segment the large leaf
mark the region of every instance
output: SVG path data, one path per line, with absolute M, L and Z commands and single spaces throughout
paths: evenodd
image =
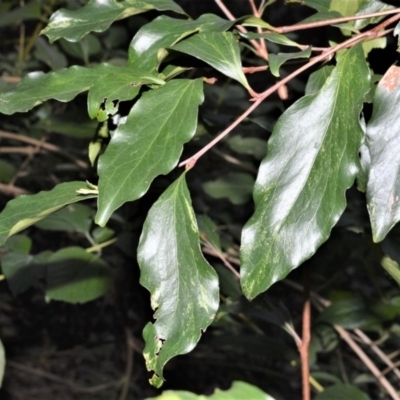
M 137 33 L 130 44 L 128 64 L 136 68 L 144 69 L 151 71 L 156 69 L 167 54 L 164 48 L 170 47 L 190 34 L 197 32 L 222 32 L 230 28 L 234 22 L 225 20 L 212 14 L 204 14 L 196 20 L 181 20 L 163 16 L 157 18 L 151 22 L 143 26 Z
M 353 183 L 359 167 L 358 152 L 362 141 L 363 133 L 359 121 L 359 115 L 362 108 L 364 97 L 369 88 L 369 71 L 360 45 L 343 53 L 335 68 L 319 91 L 301 98 L 284 113 L 278 121 L 269 142 L 267 155 L 261 164 L 254 191 L 256 211 L 243 230 L 241 254 L 242 264 L 242 287 L 247 297 L 251 299 L 285 276 L 313 254 L 316 250 L 329 236 L 331 230 L 346 206 L 345 192 Z
M 113 101 L 117 100 L 121 101 L 130 99 L 136 96 L 142 84 L 162 84 L 162 81 L 142 70 L 125 67 L 119 67 L 108 64 L 101 64 L 93 68 L 75 66 L 49 73 L 35 72 L 28 74 L 14 90 L 0 95 L 0 113 L 11 114 L 18 112 L 25 112 L 39 104 L 50 99 L 55 99 L 62 102 L 68 102 L 80 93 L 93 88 L 93 93 L 89 93 L 88 106 L 89 114 L 92 118 L 96 117 L 103 104 L 106 111 L 112 114 L 116 112 L 116 106 L 113 105 Z
M 391 66 L 376 88 L 373 103 L 373 114 L 367 125 L 367 138 L 366 143 L 370 161 L 366 194 L 374 241 L 378 242 L 383 240 L 392 227 L 400 220 L 400 116 L 397 111 L 400 104 L 400 66 Z
M 156 176 L 170 172 L 177 164 L 184 144 L 192 138 L 196 130 L 197 122 L 198 106 L 203 102 L 202 79 L 190 80 L 183 79 L 170 81 L 157 90 L 150 91 L 144 94 L 132 108 L 125 124 L 120 125 L 114 133 L 106 150 L 99 160 L 99 205 L 96 222 L 101 225 L 105 224 L 114 210 L 121 206 L 125 202 L 134 200 L 142 196 L 148 189 L 152 181 Z
M 154 398 L 148 399 L 146 400 L 275 400 L 260 389 L 247 383 L 239 381 L 234 381 L 231 388 L 225 391 L 218 389 L 210 396 L 203 395 L 199 395 L 186 391 L 166 391 Z
M 240 53 L 240 48 L 234 35 L 230 32 L 206 32 L 199 33 L 177 43 L 172 49 L 191 55 L 207 63 L 225 75 L 241 83 L 245 88 L 250 88 L 242 69 Z
M 161 386 L 163 379 L 163 366 L 174 356 L 187 353 L 193 349 L 204 331 L 212 322 L 219 305 L 219 295 L 217 274 L 204 258 L 200 249 L 199 233 L 184 175 L 183 173 L 162 195 L 152 207 L 145 222 L 138 249 L 138 260 L 141 270 L 141 278 L 140 283 L 150 291 L 152 308 L 156 311 L 154 315 L 156 322 L 147 324 L 143 333 L 146 344 L 144 352 L 147 368 L 155 373 L 151 381 L 157 387 Z
M 7 238 L 34 224 L 54 212 L 69 204 L 95 197 L 95 194 L 82 195 L 76 191 L 81 190 L 87 190 L 87 184 L 83 182 L 69 182 L 60 184 L 50 191 L 43 191 L 34 195 L 22 195 L 8 202 L 5 208 L 0 214 L 0 246 L 4 244 Z
M 79 41 L 85 35 L 92 31 L 99 32 L 105 31 L 113 22 L 133 15 L 149 11 L 154 9 L 162 11 L 169 10 L 179 13 L 184 13 L 180 6 L 171 0 L 125 0 L 121 1 L 111 0 L 90 0 L 87 4 L 78 10 L 71 11 L 64 9 L 59 10 L 52 15 L 48 25 L 41 33 L 47 35 L 50 41 L 53 42 L 61 37 L 73 42 Z
M 108 265 L 96 255 L 88 253 L 84 249 L 77 247 L 67 247 L 51 255 L 47 260 L 46 283 L 46 299 L 65 301 L 71 303 L 84 303 L 95 299 L 105 294 L 111 288 L 111 271 Z
M 361 392 L 358 388 L 354 386 L 346 385 L 340 383 L 326 389 L 321 393 L 318 394 L 315 398 L 315 400 L 336 400 L 340 399 L 353 400 L 369 400 L 369 397 L 365 393 Z

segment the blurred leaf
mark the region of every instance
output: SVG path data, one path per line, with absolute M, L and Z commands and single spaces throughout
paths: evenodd
M 15 166 L 8 162 L 0 159 L 0 182 L 9 183 L 12 178 L 16 172 L 16 170 Z
M 311 55 L 311 47 L 308 47 L 308 48 L 302 51 L 294 53 L 286 53 L 270 54 L 269 57 L 269 64 L 271 73 L 275 76 L 278 77 L 280 76 L 279 71 L 280 68 L 286 61 L 294 59 L 305 58 L 309 58 Z
M 43 62 L 47 65 L 53 70 L 61 69 L 67 67 L 68 64 L 66 56 L 61 52 L 58 49 L 55 45 L 49 45 L 46 40 L 42 37 L 38 37 L 35 42 L 35 52 L 34 54 L 37 59 Z
M 10 289 L 14 296 L 16 296 L 25 291 L 38 282 L 39 280 L 44 278 L 46 270 L 45 264 L 52 253 L 51 251 L 45 251 L 35 256 L 31 255 L 28 253 L 17 251 L 10 251 L 1 258 L 1 265 L 2 271 L 5 276 Z
M 0 388 L 2 387 L 5 370 L 6 365 L 6 361 L 5 350 L 2 342 L 0 339 Z
M 387 256 L 386 256 L 382 258 L 381 263 L 382 266 L 391 277 L 400 285 L 400 268 L 398 263 Z
M 87 184 L 83 182 L 69 182 L 59 184 L 50 191 L 43 191 L 33 195 L 22 195 L 15 199 L 9 201 L 4 209 L 0 214 L 0 245 L 4 244 L 7 238 L 36 223 L 50 214 L 70 204 L 80 201 L 96 197 L 96 195 L 92 194 L 83 195 L 76 192 L 81 189 L 87 189 Z
M 185 391 L 166 391 L 154 398 L 150 398 L 146 400 L 274 400 L 273 398 L 254 386 L 244 382 L 236 381 L 232 384 L 231 388 L 225 391 L 217 388 L 213 394 L 209 396 L 201 395 L 197 395 L 193 393 Z
M 32 241 L 29 237 L 25 235 L 21 235 L 17 234 L 7 239 L 6 243 L 2 246 L 0 248 L 1 252 L 14 251 L 27 254 L 30 252 L 32 245 Z
M 327 11 L 329 10 L 330 6 L 331 0 L 302 0 L 302 4 L 315 9 L 320 12 Z M 290 1 L 294 1 L 293 0 L 290 0 Z M 295 1 L 297 1 L 298 0 L 294 0 Z
M 92 236 L 93 240 L 97 243 L 101 243 L 111 238 L 115 235 L 115 231 L 107 227 L 97 227 L 92 231 Z
M 33 0 L 29 2 L 29 3 L 25 5 L 19 6 L 10 11 L 4 12 L 4 14 L 0 16 L 0 28 L 7 27 L 11 25 L 15 25 L 27 20 L 41 20 L 41 2 Z
M 354 386 L 346 385 L 340 383 L 326 389 L 321 393 L 318 394 L 315 398 L 315 400 L 336 400 L 340 399 L 351 400 L 370 400 L 368 396 L 364 393 Z
M 34 225 L 41 229 L 59 231 L 76 231 L 84 234 L 88 234 L 92 223 L 93 210 L 89 207 L 83 204 L 76 203 L 67 206 L 64 208 L 51 214 Z
M 240 48 L 233 34 L 229 32 L 205 32 L 199 33 L 181 41 L 170 48 L 188 54 L 205 62 L 223 74 L 241 83 L 245 88 L 250 88 L 242 69 L 240 53 Z
M 98 125 L 97 122 L 89 119 L 86 113 L 86 118 L 81 117 L 75 113 L 66 112 L 61 115 L 50 115 L 38 121 L 33 127 L 49 132 L 56 133 L 78 138 L 92 138 L 95 132 Z
M 204 258 L 200 249 L 199 234 L 197 225 L 185 179 L 185 174 L 182 174 L 161 196 L 150 210 L 145 222 L 138 249 L 138 261 L 141 271 L 140 283 L 151 292 L 151 307 L 156 311 L 154 315 L 155 323 L 148 323 L 144 329 L 143 334 L 146 344 L 144 355 L 148 369 L 155 372 L 150 382 L 157 387 L 162 386 L 164 365 L 173 357 L 180 354 L 186 354 L 194 348 L 203 333 L 213 320 L 217 311 L 219 302 L 218 279 L 217 274 Z
M 356 13 L 360 6 L 360 4 L 364 1 L 362 0 L 354 0 L 350 1 L 336 0 L 331 0 L 330 2 L 330 6 L 329 11 L 335 11 L 339 12 L 342 16 L 352 16 Z
M 379 83 L 376 89 L 373 102 L 373 114 L 367 125 L 366 134 L 366 145 L 368 149 L 367 154 L 370 156 L 368 178 L 366 192 L 368 209 L 370 216 L 374 242 L 383 240 L 392 227 L 400 220 L 400 172 L 398 168 L 400 161 L 400 114 L 394 111 L 400 104 L 400 66 L 391 66 Z
M 254 185 L 254 178 L 250 174 L 244 173 L 230 173 L 213 181 L 204 182 L 203 187 L 204 191 L 210 196 L 217 199 L 223 198 L 227 198 L 235 205 L 242 204 L 250 200 Z
M 88 107 L 90 116 L 94 118 L 103 102 L 106 103 L 106 99 L 110 96 L 109 103 L 113 100 L 127 100 L 135 96 L 142 84 L 155 83 L 162 83 L 157 77 L 140 70 L 127 67 L 118 67 L 108 64 L 100 64 L 95 67 L 89 68 L 75 66 L 49 73 L 35 72 L 29 73 L 13 91 L 0 95 L 0 112 L 8 115 L 17 112 L 22 112 L 27 111 L 39 104 L 50 99 L 55 99 L 62 102 L 67 102 L 71 100 L 80 93 L 93 88 L 93 93 L 89 92 Z M 114 82 L 115 77 L 122 77 L 124 87 L 120 88 L 121 81 Z M 134 87 L 133 92 L 126 89 L 126 84 Z M 127 75 L 129 75 L 129 84 L 127 81 Z M 115 107 L 111 107 L 114 113 Z M 117 98 L 114 96 L 121 96 Z
M 58 300 L 73 303 L 84 303 L 95 299 L 107 293 L 111 287 L 111 271 L 107 264 L 103 260 L 79 247 L 67 247 L 51 255 L 48 259 L 46 275 L 46 300 Z
M 398 49 L 400 46 L 400 21 L 396 26 L 393 32 L 393 35 L 398 37 Z
M 225 265 L 219 264 L 213 265 L 218 275 L 219 279 L 220 292 L 229 297 L 231 301 L 239 299 L 242 295 L 242 293 L 239 280 L 233 275 L 231 271 L 227 269 Z
M 250 16 L 245 16 L 240 18 L 235 21 L 236 24 L 239 24 L 244 26 L 259 27 L 269 29 L 273 28 L 270 24 L 266 22 L 259 18 L 252 15 L 248 15 Z
M 382 49 L 386 48 L 387 42 L 387 41 L 386 37 L 380 37 L 382 38 L 378 38 L 371 40 L 366 41 L 362 44 L 365 57 L 367 57 L 370 52 L 375 49 Z
M 232 26 L 233 22 L 225 20 L 212 14 L 204 14 L 196 20 L 181 20 L 163 16 L 158 17 L 151 22 L 143 26 L 137 33 L 130 44 L 128 65 L 132 66 L 136 68 L 145 69 L 149 71 L 156 70 L 159 65 L 167 54 L 165 50 L 160 50 L 172 46 L 189 35 L 196 32 L 222 32 L 228 29 Z
M 377 322 L 377 320 L 368 310 L 364 302 L 358 298 L 352 297 L 352 298 L 334 301 L 331 306 L 325 309 L 319 316 L 319 320 L 334 325 L 339 325 L 346 329 L 353 329 L 371 326 Z
M 76 58 L 83 61 L 83 62 L 88 65 L 90 56 L 96 55 L 101 52 L 102 48 L 100 40 L 93 34 L 89 34 L 77 42 L 70 42 L 64 39 L 60 39 L 59 43 L 63 51 L 68 55 Z
M 217 232 L 217 227 L 215 223 L 206 215 L 197 215 L 197 221 L 200 233 L 201 238 L 209 242 L 214 247 L 221 252 L 221 247 L 220 238 Z
M 87 4 L 80 9 L 71 11 L 65 9 L 61 9 L 57 11 L 52 15 L 46 28 L 42 30 L 41 34 L 45 34 L 49 39 L 51 43 L 60 38 L 64 38 L 72 42 L 76 42 L 80 40 L 91 31 L 98 32 L 105 31 L 114 21 L 155 9 L 160 11 L 164 11 L 168 10 L 183 14 L 183 10 L 176 3 L 171 0 L 125 0 L 121 1 L 111 0 L 90 0 Z
M 201 79 L 192 80 L 182 79 L 176 79 L 168 82 L 158 89 L 144 93 L 132 108 L 128 116 L 125 124 L 121 124 L 115 131 L 104 154 L 100 156 L 98 169 L 99 179 L 99 198 L 96 222 L 103 227 L 113 212 L 126 202 L 136 200 L 145 194 L 154 178 L 161 174 L 167 174 L 176 166 L 184 144 L 192 138 L 195 132 L 197 123 L 198 107 L 203 101 L 203 84 Z
M 353 183 L 359 168 L 358 152 L 361 145 L 363 133 L 359 121 L 359 115 L 363 105 L 364 97 L 369 89 L 369 72 L 360 45 L 342 53 L 334 70 L 318 92 L 304 97 L 287 109 L 277 122 L 269 142 L 267 155 L 261 164 L 254 191 L 256 211 L 244 228 L 242 236 L 241 258 L 242 287 L 245 294 L 250 299 L 266 290 L 275 282 L 283 278 L 293 269 L 314 254 L 316 250 L 329 236 L 331 230 L 346 207 L 345 192 Z

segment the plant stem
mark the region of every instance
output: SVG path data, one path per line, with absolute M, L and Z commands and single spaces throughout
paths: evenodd
M 366 39 L 374 39 L 387 33 L 387 31 L 381 32 L 386 26 L 400 19 L 400 14 L 398 14 L 368 31 L 359 34 L 323 52 L 319 55 L 313 58 L 307 63 L 299 68 L 295 71 L 253 99 L 254 103 L 229 126 L 208 144 L 195 154 L 189 158 L 179 163 L 179 167 L 186 166 L 187 169 L 192 168 L 196 163 L 198 159 L 217 143 L 225 137 L 263 102 L 268 97 L 282 86 L 317 63 L 327 60 L 338 51 L 345 48 L 353 46 Z

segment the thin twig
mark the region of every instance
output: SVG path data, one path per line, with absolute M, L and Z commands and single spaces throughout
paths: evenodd
M 22 188 L 18 187 L 14 185 L 0 183 L 0 192 L 2 192 L 10 196 L 17 197 L 24 194 L 29 194 L 30 192 Z
M 393 9 L 379 12 L 360 15 L 346 17 L 334 18 L 327 20 L 293 25 L 273 28 L 273 31 L 279 33 L 285 33 L 314 28 L 322 27 L 352 21 L 371 18 L 376 17 L 400 13 L 400 8 Z M 264 32 L 267 33 L 268 31 Z
M 34 145 L 35 146 L 39 146 L 44 149 L 61 155 L 73 162 L 79 167 L 85 169 L 89 167 L 88 163 L 78 159 L 71 155 L 65 152 L 59 147 L 53 144 L 45 142 L 20 134 L 13 133 L 0 130 L 0 137 L 8 139 L 22 142 Z M 10 151 L 3 151 L 6 152 L 12 152 Z M 23 150 L 19 152 L 24 152 Z
M 48 372 L 21 364 L 11 360 L 7 360 L 7 367 L 11 367 L 18 370 L 28 374 L 38 376 L 66 385 L 71 390 L 89 394 L 97 392 L 115 386 L 117 382 L 114 381 L 91 387 L 82 387 L 75 384 L 75 383 Z
M 304 264 L 303 268 L 304 268 L 303 272 L 304 276 L 303 283 L 304 302 L 303 306 L 302 325 L 302 337 L 301 344 L 299 350 L 301 361 L 302 378 L 303 400 L 311 400 L 311 394 L 310 382 L 309 378 L 310 376 L 309 357 L 309 348 L 311 337 L 311 305 L 310 298 L 309 275 L 308 266 Z
M 258 95 L 253 104 L 244 112 L 229 126 L 208 144 L 195 154 L 189 158 L 179 163 L 179 167 L 186 166 L 187 169 L 192 168 L 196 163 L 198 159 L 217 143 L 225 137 L 263 102 L 269 96 L 291 80 L 316 64 L 329 58 L 339 50 L 352 46 L 366 39 L 373 39 L 380 36 L 379 30 L 383 29 L 389 24 L 394 22 L 400 19 L 400 14 L 390 18 L 390 22 L 385 21 L 374 28 L 368 31 L 359 34 L 333 47 L 319 55 L 313 58 L 307 63 L 262 93 Z
M 126 363 L 126 367 L 124 379 L 124 383 L 123 388 L 119 397 L 119 400 L 126 400 L 126 399 L 128 395 L 133 368 L 134 346 L 131 344 L 133 343 L 132 334 L 128 327 L 125 329 L 126 339 L 126 343 L 127 351 L 126 358 L 127 356 Z

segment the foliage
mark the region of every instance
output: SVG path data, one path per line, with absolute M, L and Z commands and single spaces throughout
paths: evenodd
M 211 325 L 210 342 L 231 331 L 258 333 L 255 347 L 266 346 L 266 336 L 283 328 L 298 347 L 305 394 L 309 379 L 319 398 L 368 399 L 366 381 L 377 379 L 390 398 L 398 396 L 393 384 L 366 357 L 361 357 L 370 373 L 363 381 L 355 370 L 341 384 L 339 369 L 316 362 L 318 354 L 331 353 L 340 337 L 352 347 L 357 346 L 346 330 L 365 336 L 361 329 L 392 337 L 385 350 L 389 352 L 399 340 L 396 319 L 400 314 L 398 228 L 400 218 L 399 137 L 400 66 L 374 64 L 374 48 L 394 54 L 400 30 L 400 11 L 378 0 L 337 1 L 293 0 L 280 5 L 273 0 L 239 6 L 240 18 L 205 13 L 194 19 L 174 0 L 90 0 L 84 5 L 69 1 L 69 7 L 56 10 L 55 3 L 33 1 L 22 8 L 0 5 L 10 18 L 0 18 L 0 27 L 19 25 L 29 28 L 29 22 L 49 18 L 46 27 L 39 21 L 29 45 L 0 63 L 5 74 L 0 89 L 1 139 L 13 143 L 20 141 L 33 146 L 25 160 L 12 153 L 0 161 L 1 189 L 12 196 L 0 214 L 1 270 L 14 296 L 25 292 L 32 286 L 42 286 L 46 301 L 84 303 L 106 295 L 115 284 L 108 252 L 120 248 L 141 271 L 140 284 L 150 292 L 153 317 L 143 328 L 145 364 L 152 375 L 150 382 L 157 388 L 164 384 L 164 368 L 174 357 L 191 352 Z M 287 293 L 273 285 L 282 280 L 305 293 L 302 336 L 297 333 L 299 309 L 283 305 Z M 366 267 L 382 265 L 373 290 L 347 280 L 352 261 Z M 229 392 L 217 392 L 209 397 L 217 398 L 273 397 L 250 385 L 237 381 Z M 290 25 L 281 26 L 267 17 L 282 10 L 300 10 Z M 208 398 L 185 392 L 164 392 L 158 399 Z M 271 347 L 282 347 L 281 359 L 294 357 L 286 340 L 278 337 Z M 318 311 L 309 349 L 308 344 L 311 298 Z M 54 232 L 57 245 L 40 242 L 41 232 Z M 328 285 L 336 276 L 330 266 L 342 261 L 337 285 Z M 322 285 L 325 298 L 309 292 L 310 283 Z M 296 280 L 299 266 L 305 271 L 302 285 L 286 280 L 288 275 Z M 380 356 L 398 380 L 400 373 L 389 358 Z M 21 174 L 30 165 L 29 177 L 39 170 L 41 179 L 25 180 Z M 301 32 L 325 26 L 323 38 Z M 57 134 L 59 146 L 46 142 L 46 133 Z M 51 154 L 41 156 L 35 171 L 33 161 L 40 150 Z M 271 385 L 274 399 L 286 397 Z M 15 74 L 23 76 L 16 86 L 9 78 Z M 324 391 L 319 381 L 336 383 Z M 0 377 L 4 368 L 4 355 L 0 353 Z M 326 340 L 336 343 L 327 350 Z

